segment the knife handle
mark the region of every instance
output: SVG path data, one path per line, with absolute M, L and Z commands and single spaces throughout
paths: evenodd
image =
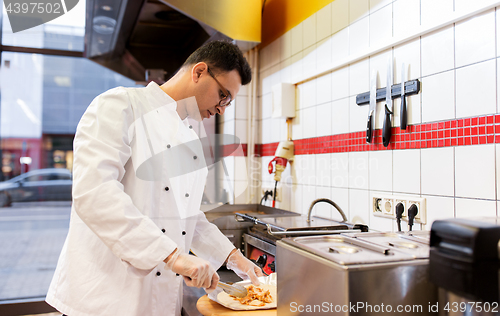
M 392 126 L 391 121 L 391 116 L 392 112 L 388 109 L 387 104 L 385 106 L 385 116 L 383 128 L 383 143 L 384 147 L 387 147 L 390 142 L 391 134 L 391 130 Z
M 367 143 L 371 143 L 373 134 L 372 123 L 373 118 L 373 114 L 370 114 L 368 117 L 367 124 L 366 137 L 366 141 Z
M 406 98 L 404 94 L 402 95 L 401 96 L 401 102 L 400 121 L 400 126 L 401 130 L 406 130 L 407 126 L 407 113 L 406 102 Z

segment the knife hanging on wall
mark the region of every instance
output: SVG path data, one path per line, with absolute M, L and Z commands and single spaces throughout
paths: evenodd
M 391 89 L 393 80 L 392 57 L 388 60 L 387 71 L 387 75 L 386 96 L 385 115 L 382 134 L 384 147 L 387 147 L 389 145 L 391 136 L 391 130 L 392 126 L 391 121 L 391 116 L 393 113 L 392 98 Z
M 401 77 L 401 101 L 400 122 L 400 126 L 401 130 L 406 130 L 407 126 L 407 112 L 405 96 L 405 82 L 406 76 L 405 71 L 406 71 L 405 67 L 405 63 L 402 64 Z
M 370 84 L 369 108 L 367 124 L 366 137 L 366 141 L 367 143 L 371 143 L 373 135 L 375 124 L 376 102 L 377 79 L 377 72 L 378 71 L 374 70 L 372 72 Z

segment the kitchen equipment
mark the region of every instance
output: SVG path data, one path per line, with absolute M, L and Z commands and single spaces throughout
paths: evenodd
M 243 235 L 243 247 L 242 251 L 246 257 L 252 260 L 263 269 L 265 273 L 269 274 L 275 271 L 276 242 L 282 238 L 292 236 L 336 234 L 344 233 L 368 231 L 368 226 L 360 224 L 353 224 L 346 221 L 347 219 L 338 205 L 331 200 L 322 198 L 312 202 L 307 216 L 295 213 L 291 216 L 281 216 L 279 213 L 274 216 L 262 216 L 258 214 L 251 214 L 244 212 L 236 212 L 235 218 L 238 223 L 252 223 L 253 225 L 248 227 L 246 232 Z M 311 215 L 314 205 L 320 202 L 326 202 L 337 208 L 344 221 L 340 222 L 335 220 L 327 219 Z
M 438 220 L 433 222 L 431 230 L 430 245 L 430 280 L 440 287 L 460 297 L 464 297 L 470 301 L 481 301 L 499 304 L 499 288 L 500 250 L 499 246 L 500 238 L 500 218 L 478 218 L 476 219 L 458 219 Z
M 392 93 L 391 91 L 393 79 L 393 71 L 392 66 L 393 62 L 392 57 L 388 59 L 387 72 L 386 96 L 385 115 L 382 134 L 383 138 L 383 143 L 384 147 L 388 146 L 390 142 L 392 125 L 391 120 L 391 115 L 393 114 L 392 97 Z
M 405 63 L 402 64 L 401 77 L 401 100 L 400 121 L 400 126 L 401 130 L 406 130 L 407 126 L 407 111 L 406 107 L 405 86 L 405 82 L 406 76 L 405 71 L 406 71 L 405 67 Z
M 357 233 L 349 235 L 349 236 L 360 240 L 379 245 L 383 247 L 405 253 L 416 259 L 427 259 L 429 256 L 429 244 L 420 238 L 416 238 L 407 234 L 387 232 L 370 232 L 368 233 Z
M 366 141 L 367 143 L 371 143 L 373 137 L 373 133 L 375 126 L 376 101 L 377 79 L 377 74 L 376 70 L 372 70 L 370 85 L 369 108 L 368 115 L 366 135 Z
M 230 295 L 241 298 L 247 296 L 248 292 L 246 288 L 240 285 L 234 284 L 232 285 L 222 282 L 219 281 L 217 287 L 221 289 Z
M 411 306 L 411 310 L 405 310 L 404 315 L 421 315 L 427 313 L 429 306 L 438 302 L 438 294 L 437 287 L 428 281 L 428 261 L 424 252 L 402 251 L 397 247 L 389 246 L 387 242 L 400 242 L 409 241 L 425 249 L 426 245 L 391 233 L 373 234 L 367 233 L 284 238 L 277 242 L 278 310 L 278 316 L 290 315 L 300 311 L 301 315 L 333 314 L 338 315 L 383 315 L 397 312 L 398 306 Z M 362 235 L 369 235 L 366 240 L 362 239 Z

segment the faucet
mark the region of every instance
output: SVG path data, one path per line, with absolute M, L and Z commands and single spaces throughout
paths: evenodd
M 317 199 L 312 202 L 309 208 L 307 222 L 309 223 L 311 220 L 311 214 L 312 210 L 315 205 L 316 204 L 320 202 L 325 202 L 334 206 L 341 215 L 343 219 L 343 222 L 347 222 L 347 218 L 345 214 L 342 210 L 336 203 L 331 200 L 327 198 L 319 198 L 321 199 Z

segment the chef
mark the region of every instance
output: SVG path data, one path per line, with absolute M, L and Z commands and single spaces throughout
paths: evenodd
M 100 95 L 93 100 L 79 122 L 74 141 L 73 192 L 70 226 L 46 299 L 49 304 L 66 315 L 73 316 L 181 315 L 183 284 L 213 291 L 219 279 L 216 270 L 224 263 L 242 277 L 257 285 L 261 270 L 239 252 L 217 227 L 207 221 L 205 216 L 199 209 L 207 175 L 203 152 L 197 135 L 189 124 L 187 117 L 200 121 L 216 114 L 222 115 L 242 86 L 251 81 L 251 69 L 236 45 L 225 41 L 215 41 L 206 44 L 194 52 L 172 78 L 161 86 L 153 82 L 143 88 L 114 88 Z

